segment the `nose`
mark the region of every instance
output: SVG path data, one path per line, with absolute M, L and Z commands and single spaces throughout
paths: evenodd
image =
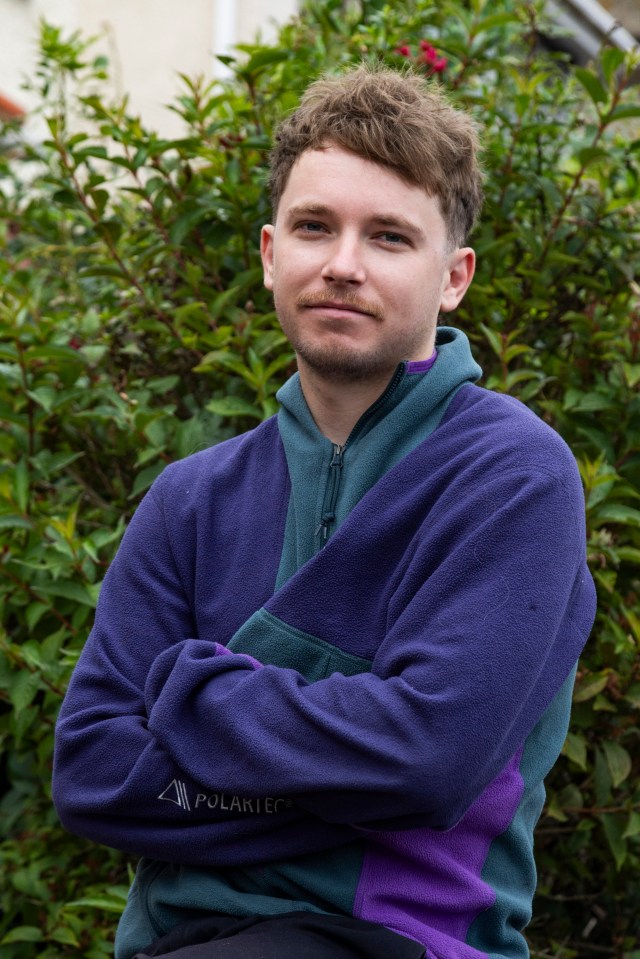
M 329 246 L 327 259 L 322 270 L 322 278 L 328 282 L 341 283 L 359 285 L 365 282 L 366 274 L 362 248 L 358 238 L 349 234 L 337 235 L 334 242 Z

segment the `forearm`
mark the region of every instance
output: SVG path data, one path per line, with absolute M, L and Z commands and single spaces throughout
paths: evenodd
M 278 791 L 265 794 L 257 784 L 240 792 L 229 781 L 213 789 L 169 755 L 150 730 L 145 717 L 133 712 L 134 703 L 121 701 L 116 709 L 112 695 L 109 710 L 96 702 L 95 690 L 100 684 L 91 666 L 91 646 L 76 672 L 58 721 L 53 784 L 54 801 L 63 825 L 72 832 L 132 854 L 195 865 L 239 865 L 272 860 L 336 846 L 353 838 L 353 832 L 346 827 L 332 826 L 303 811 Z M 199 739 L 215 737 L 214 723 Z
M 504 479 L 492 510 L 486 509 L 493 491 L 481 487 L 471 524 L 467 505 L 451 504 L 447 553 L 436 559 L 439 540 L 417 538 L 404 572 L 392 578 L 392 593 L 370 564 L 366 604 L 360 601 L 361 573 L 353 558 L 353 538 L 338 534 L 315 559 L 268 602 L 265 616 L 233 638 L 233 649 L 254 653 L 261 630 L 275 629 L 269 646 L 285 651 L 298 634 L 312 642 L 315 629 L 322 649 L 372 646 L 371 672 L 345 676 L 339 672 L 311 684 L 294 670 L 270 665 L 255 672 L 239 655 L 221 660 L 209 644 L 197 640 L 160 654 L 150 669 L 145 696 L 150 728 L 168 751 L 176 756 L 182 736 L 197 744 L 199 731 L 215 723 L 215 746 L 191 753 L 188 759 L 212 787 L 223 780 L 241 791 L 257 780 L 265 792 L 277 787 L 298 804 L 329 821 L 364 824 L 420 815 L 434 829 L 452 826 L 523 743 L 574 666 L 589 630 L 593 614 L 593 587 L 585 567 L 583 533 L 576 508 L 568 509 L 565 488 L 543 473 L 531 479 L 516 472 Z M 179 713 L 183 722 L 179 735 L 167 718 Z M 373 544 L 364 541 L 361 554 L 370 556 Z

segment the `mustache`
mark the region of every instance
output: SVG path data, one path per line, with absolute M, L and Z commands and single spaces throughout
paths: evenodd
M 383 311 L 374 303 L 361 298 L 354 290 L 346 290 L 342 292 L 338 291 L 331 293 L 323 292 L 303 294 L 296 299 L 296 308 L 313 307 L 319 307 L 334 303 L 372 316 L 375 320 L 383 320 Z

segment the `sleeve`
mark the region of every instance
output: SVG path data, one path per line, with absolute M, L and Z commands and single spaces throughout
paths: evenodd
M 185 758 L 193 752 L 217 751 L 217 723 L 213 717 L 198 733 L 198 743 L 192 743 L 186 730 L 175 755 L 160 742 L 148 723 L 144 691 L 150 667 L 168 651 L 179 651 L 195 642 L 206 646 L 211 658 L 211 674 L 255 670 L 260 665 L 249 656 L 234 656 L 215 643 L 188 639 L 196 634 L 190 606 L 165 533 L 160 509 L 152 490 L 137 510 L 103 584 L 94 627 L 76 667 L 57 722 L 52 795 L 61 821 L 70 831 L 134 854 L 195 865 L 237 865 L 271 860 L 336 846 L 354 837 L 351 829 L 326 823 L 294 805 L 275 783 L 274 793 L 263 793 L 261 778 L 239 792 L 231 780 L 216 776 L 213 790 Z M 179 732 L 184 720 L 180 709 L 167 720 Z M 234 766 L 242 756 L 233 745 Z
M 372 828 L 411 826 L 416 819 L 433 828 L 451 828 L 518 750 L 572 669 L 591 628 L 595 607 L 593 583 L 585 565 L 584 511 L 578 477 L 566 484 L 551 471 L 511 471 L 487 479 L 457 502 L 453 495 L 411 542 L 410 556 L 387 598 L 388 624 L 370 673 L 347 676 L 337 673 L 309 684 L 294 670 L 267 665 L 253 670 L 241 654 L 227 657 L 224 670 L 210 643 L 191 640 L 160 653 L 150 669 L 145 691 L 149 728 L 163 748 L 212 789 L 232 782 L 234 790 L 278 790 L 326 821 Z M 343 634 L 351 629 L 348 611 L 355 608 L 364 619 L 363 576 L 372 607 L 382 583 L 375 579 L 386 558 L 374 553 L 375 537 L 358 551 L 344 525 L 314 561 L 307 580 L 294 577 L 283 601 L 281 592 L 271 607 L 270 622 L 284 644 L 311 619 L 307 609 L 342 610 Z M 318 639 L 338 645 L 346 640 L 336 631 Z M 181 758 L 185 740 L 194 744 L 187 757 Z M 171 719 L 180 715 L 180 732 Z

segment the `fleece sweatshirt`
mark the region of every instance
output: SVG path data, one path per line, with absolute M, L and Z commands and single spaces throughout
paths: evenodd
M 363 416 L 342 449 L 318 434 L 295 376 L 280 392 L 281 413 L 249 433 L 172 465 L 160 476 L 137 510 L 103 585 L 94 628 L 74 673 L 58 722 L 53 795 L 62 820 L 69 830 L 142 857 L 119 930 L 115 956 L 127 959 L 181 921 L 211 910 L 242 916 L 303 910 L 347 914 L 380 923 L 423 944 L 432 959 L 520 959 L 528 954 L 524 933 L 536 883 L 532 832 L 544 800 L 544 781 L 566 736 L 575 666 L 594 619 L 594 587 L 586 566 L 583 494 L 574 460 L 561 438 L 518 402 L 472 385 L 479 373 L 463 333 L 442 327 L 434 363 L 400 365 L 386 392 Z

